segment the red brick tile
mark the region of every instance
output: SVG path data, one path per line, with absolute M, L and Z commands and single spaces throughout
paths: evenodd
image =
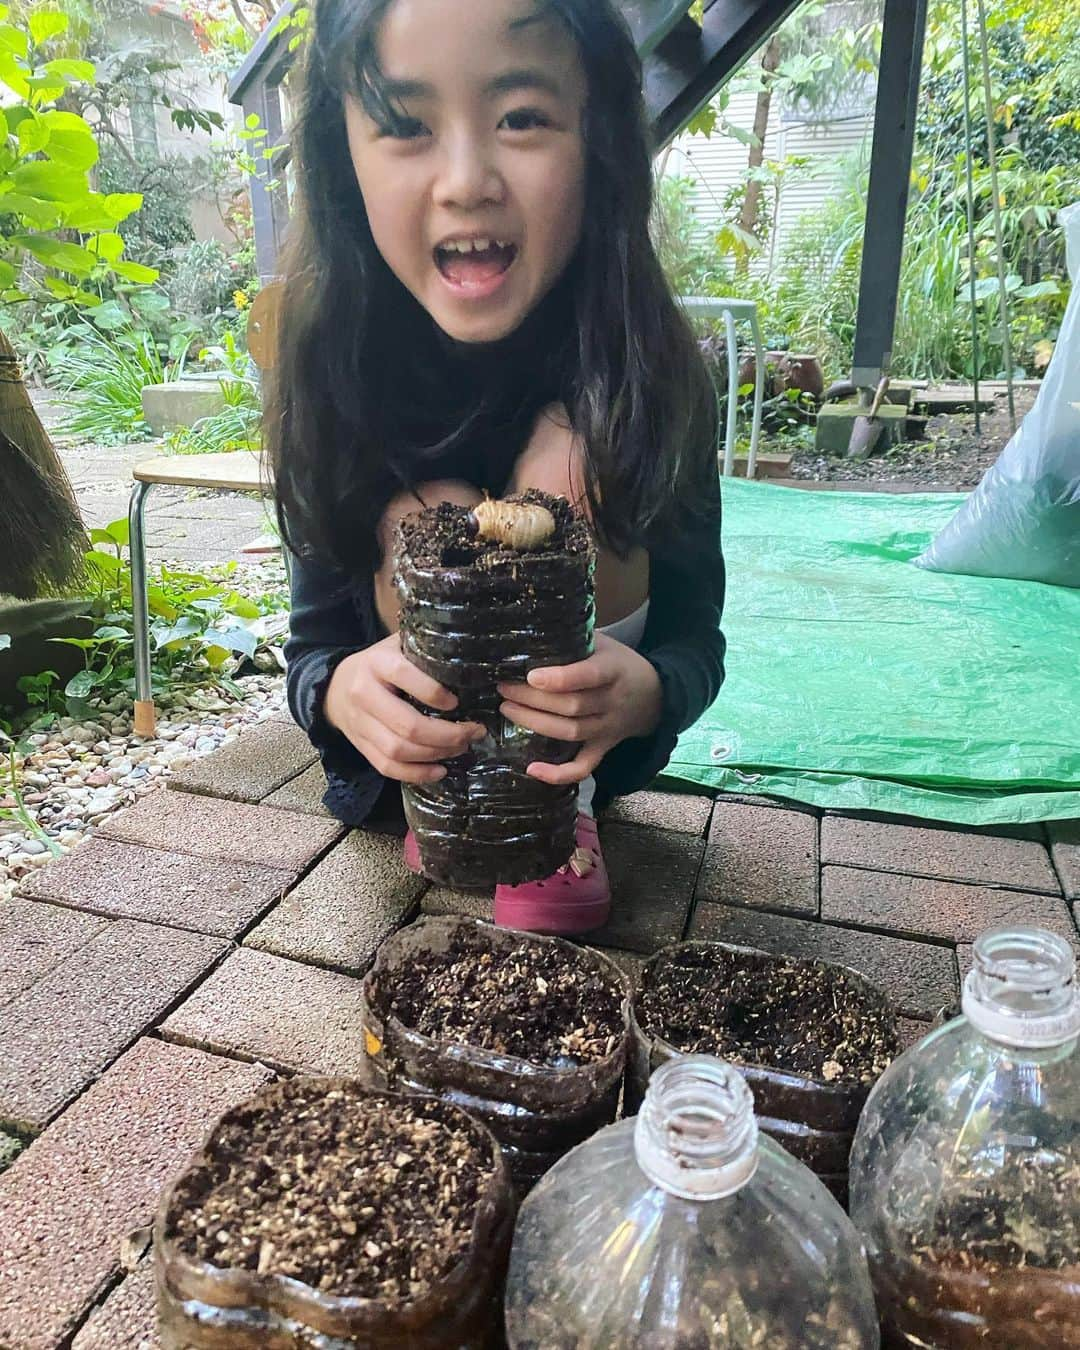
M 494 891 L 475 890 L 458 891 L 443 887 L 433 886 L 424 892 L 420 902 L 420 907 L 423 914 L 436 916 L 454 914 L 460 914 L 491 922 L 494 917 Z
M 98 834 L 132 844 L 190 854 L 200 857 L 254 863 L 290 872 L 305 868 L 344 834 L 344 827 L 337 822 L 245 803 L 224 801 L 181 792 L 157 791 L 149 793 L 133 806 L 106 819 Z
M 13 1350 L 53 1350 L 66 1340 L 102 1292 L 119 1273 L 120 1242 L 127 1234 L 151 1223 L 160 1190 L 180 1170 L 221 1112 L 252 1094 L 270 1076 L 262 1068 L 219 1059 L 188 1049 L 144 1039 L 130 1050 L 0 1177 L 0 1344 Z
M 288 781 L 264 799 L 263 804 L 269 807 L 307 813 L 328 818 L 332 815 L 322 800 L 327 787 L 326 774 L 319 762 L 315 762 L 302 773 Z
M 828 815 L 822 820 L 821 861 L 951 880 L 986 883 L 1060 895 L 1060 889 L 1045 848 L 1034 840 L 998 836 L 925 826 L 914 826 Z
M 933 937 L 954 942 L 971 942 L 985 929 L 1015 924 L 1045 927 L 1075 941 L 1078 937 L 1065 901 L 1053 896 L 828 865 L 822 871 L 822 918 L 839 923 L 888 930 L 913 937 Z
M 172 775 L 167 786 L 172 789 L 256 804 L 315 762 L 316 754 L 305 732 L 289 719 L 272 718 L 246 729 L 232 742 Z
M 601 818 L 605 821 L 667 829 L 698 836 L 705 835 L 713 805 L 712 799 L 706 796 L 675 792 L 639 791 L 616 799 L 604 812 Z
M 818 912 L 818 819 L 811 814 L 763 806 L 732 803 L 720 798 L 716 803 L 710 826 L 708 844 L 697 886 L 698 899 L 767 910 L 796 912 L 814 918 Z
M 61 859 L 31 873 L 20 887 L 20 894 L 100 915 L 129 918 L 235 938 L 282 896 L 298 874 L 247 862 L 215 861 L 162 849 L 151 849 L 95 836 Z
M 229 950 L 226 941 L 204 935 L 125 921 L 107 922 L 91 941 L 0 1011 L 0 1122 L 22 1131 L 38 1131 L 50 1120 Z
M 1066 895 L 1070 900 L 1080 901 L 1080 821 L 1061 821 L 1049 823 L 1048 828 L 1051 844 L 1052 856 Z
M 928 1035 L 932 1027 L 932 1023 L 927 1020 L 922 1020 L 906 1017 L 898 1017 L 897 1022 L 902 1050 L 906 1050 Z
M 354 973 L 365 973 L 382 941 L 408 918 L 426 884 L 405 866 L 400 839 L 355 830 L 327 854 L 274 911 L 247 936 L 246 945 L 283 956 Z
M 858 971 L 889 994 L 898 1014 L 921 1019 L 934 1018 L 942 1007 L 954 1004 L 958 998 L 955 952 L 952 948 L 870 933 L 758 911 L 700 902 L 695 910 L 689 937 L 745 945 L 780 954 L 813 958 L 841 963 Z
M 95 1310 L 72 1342 L 72 1350 L 161 1350 L 161 1341 L 158 1334 L 153 1259 L 148 1255 L 109 1296 L 103 1305 Z
M 164 1022 L 160 1033 L 168 1040 L 262 1062 L 277 1068 L 354 1077 L 363 1076 L 365 1064 L 360 1026 L 360 981 L 338 973 L 286 960 L 263 952 L 243 948 L 233 953 L 213 976 Z
M 588 935 L 590 943 L 600 946 L 648 953 L 681 938 L 691 906 L 694 887 L 705 846 L 705 840 L 669 830 L 601 823 L 600 838 L 611 883 L 613 911 L 606 926 Z
M 84 947 L 105 924 L 105 920 L 17 898 L 0 904 L 0 1006 L 10 1002 L 73 953 Z

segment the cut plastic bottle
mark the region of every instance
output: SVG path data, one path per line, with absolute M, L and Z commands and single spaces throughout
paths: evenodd
M 757 1129 L 750 1089 L 734 1067 L 710 1056 L 686 1056 L 664 1065 L 652 1076 L 640 1114 L 602 1130 L 559 1162 L 524 1202 L 515 1234 L 506 1302 L 510 1350 L 666 1350 L 873 1350 L 880 1342 L 865 1258 L 857 1233 L 838 1204 L 812 1173 Z
M 1074 952 L 1066 939 L 1041 929 L 1016 928 L 987 931 L 974 944 L 974 966 L 965 981 L 961 1016 L 937 1030 L 894 1062 L 869 1095 L 851 1157 L 852 1215 L 866 1242 L 888 1346 L 967 1350 L 1055 1350 L 1080 1344 L 1080 1005 Z

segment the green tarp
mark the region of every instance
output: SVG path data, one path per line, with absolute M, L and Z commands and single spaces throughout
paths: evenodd
M 727 680 L 714 706 L 681 737 L 665 777 L 725 790 L 784 796 L 824 808 L 883 811 L 967 824 L 994 824 L 1080 817 L 1080 591 L 1036 583 L 931 573 L 910 564 L 963 500 L 960 496 L 803 491 L 726 479 L 723 537 L 728 568 L 728 595 L 724 624 L 729 643 Z

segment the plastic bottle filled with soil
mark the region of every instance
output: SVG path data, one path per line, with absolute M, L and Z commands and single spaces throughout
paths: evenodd
M 499 681 L 523 682 L 533 668 L 576 663 L 593 652 L 595 555 L 589 528 L 562 498 L 532 490 L 502 502 L 485 502 L 473 511 L 447 503 L 406 517 L 399 526 L 395 544 L 395 581 L 401 608 L 400 628 L 403 653 L 417 666 L 459 697 L 451 718 L 481 723 L 489 734 L 447 765 L 447 775 L 435 784 L 403 787 L 404 810 L 418 842 L 424 874 L 443 885 L 482 887 L 525 882 L 549 876 L 566 863 L 574 851 L 577 787 L 554 787 L 526 775 L 531 761 L 566 762 L 577 754 L 577 746 L 536 735 L 507 721 L 500 712 Z
M 515 1209 L 504 1159 L 490 1131 L 463 1111 L 438 1099 L 374 1092 L 347 1081 L 299 1078 L 271 1085 L 223 1116 L 196 1157 L 162 1198 L 155 1226 L 154 1257 L 162 1350 L 267 1350 L 288 1347 L 334 1350 L 481 1350 L 501 1343 L 501 1298 Z
M 599 1128 L 615 1119 L 628 1048 L 628 981 L 605 956 L 560 939 L 521 934 L 460 917 L 428 917 L 401 930 L 384 943 L 362 986 L 363 1033 L 373 1081 L 385 1087 L 443 1094 L 485 1122 L 498 1139 L 518 1190 L 522 1193 L 560 1157 Z
M 652 1076 L 640 1115 L 603 1129 L 557 1164 L 523 1204 L 515 1234 L 506 1298 L 508 1339 L 511 1350 L 871 1350 L 880 1343 L 864 1252 L 857 1234 L 837 1202 L 810 1171 L 758 1130 L 751 1092 L 736 1068 L 708 1055 L 672 1060 Z
M 961 1016 L 935 1031 L 897 1060 L 872 1092 L 859 1127 L 851 1160 L 852 1214 L 866 1241 L 888 1345 L 946 1350 L 1059 1350 L 1080 1345 L 1080 1007 L 1073 950 L 1065 939 L 1044 930 L 1018 928 L 984 933 L 974 945 L 974 967 L 965 980 Z
M 872 1085 L 899 1051 L 895 1016 L 886 996 L 856 972 L 834 963 L 785 957 L 724 943 L 686 942 L 663 949 L 646 964 L 632 1007 L 632 1039 L 625 1098 L 627 1112 L 637 1109 L 652 1071 L 678 1054 L 709 1053 L 737 1064 L 753 1091 L 760 1127 L 825 1181 L 842 1203 L 846 1201 L 848 1159 L 858 1119 Z

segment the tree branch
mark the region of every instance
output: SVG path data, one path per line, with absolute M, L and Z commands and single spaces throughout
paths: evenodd
M 231 0 L 231 6 L 236 17 L 241 26 L 250 39 L 255 40 L 258 35 L 255 29 L 248 19 L 243 10 L 241 0 Z

